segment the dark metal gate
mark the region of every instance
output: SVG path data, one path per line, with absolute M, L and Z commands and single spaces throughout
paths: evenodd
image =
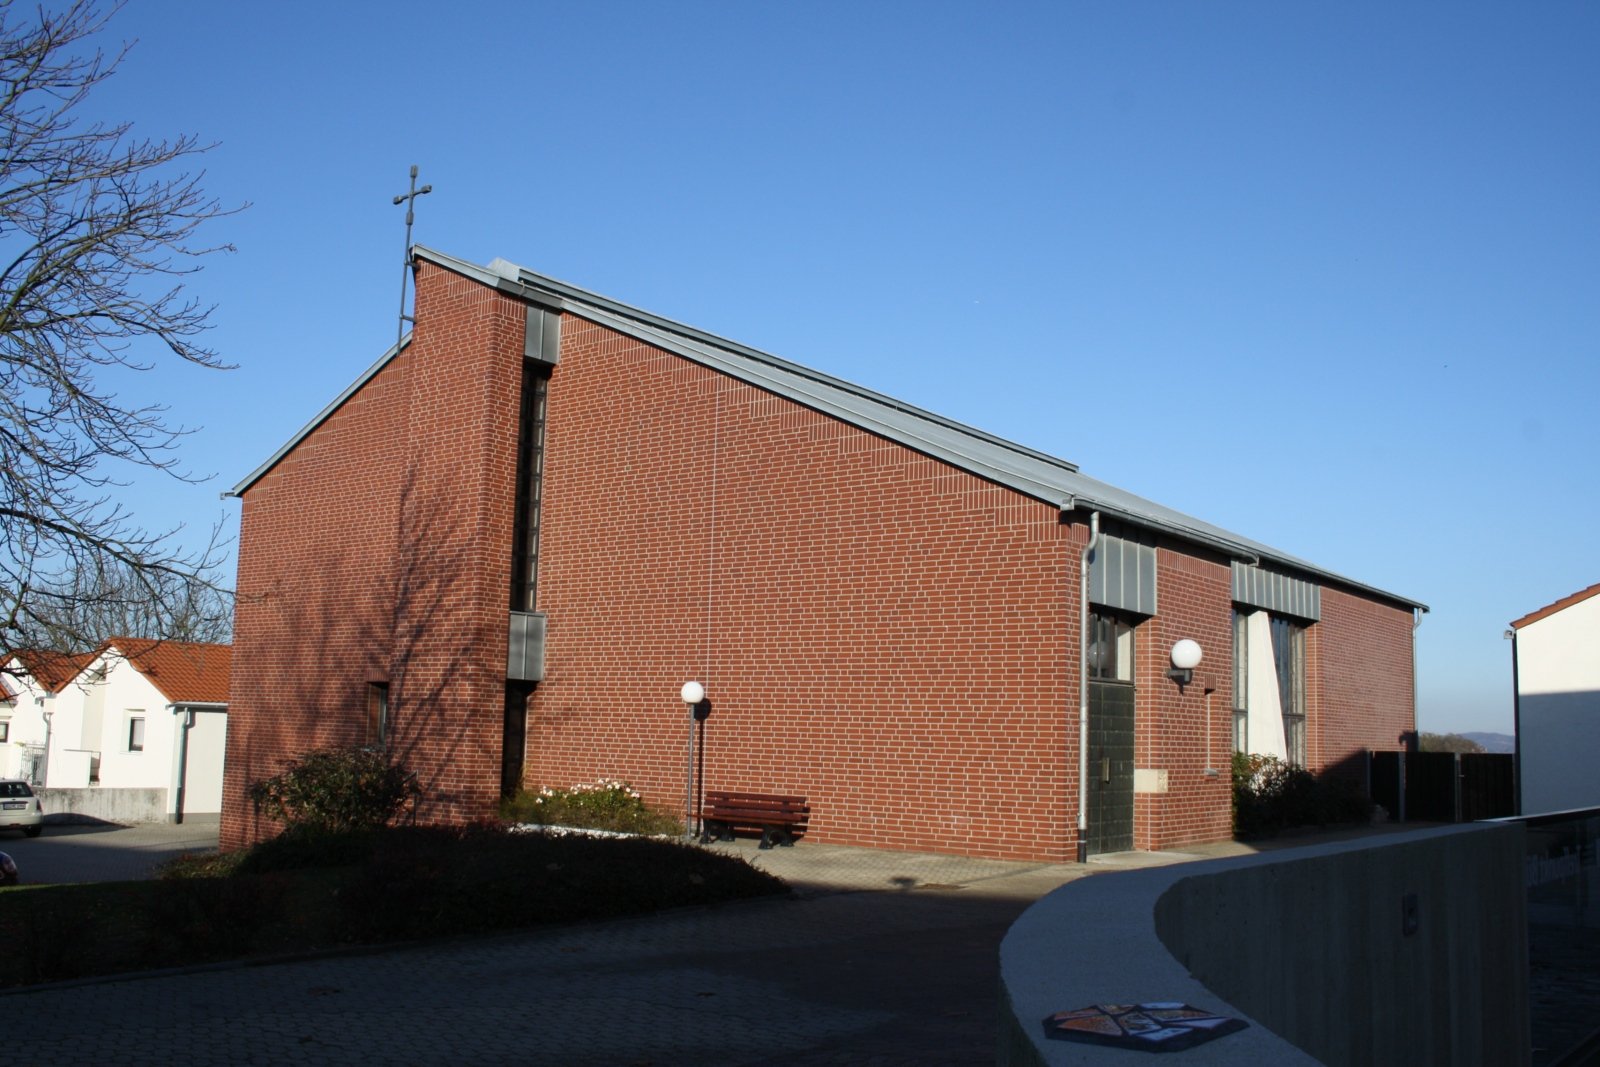
M 1511 816 L 1515 811 L 1513 758 L 1510 754 L 1426 752 L 1369 752 L 1369 788 L 1372 801 L 1383 806 L 1394 821 L 1464 822 Z

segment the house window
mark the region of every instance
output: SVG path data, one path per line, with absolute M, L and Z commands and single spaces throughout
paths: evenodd
M 0 719 L 0 743 L 7 743 L 9 740 L 9 731 L 10 719 Z
M 531 612 L 536 611 L 536 588 L 538 564 L 544 444 L 549 374 L 547 368 L 532 361 L 525 361 L 523 367 L 522 394 L 517 469 L 517 491 L 510 599 L 512 611 Z
M 1088 648 L 1087 659 L 1089 678 L 1096 681 L 1133 683 L 1133 624 L 1122 618 L 1096 609 L 1089 616 Z
M 1271 620 L 1272 649 L 1277 672 L 1280 703 L 1283 715 L 1286 749 L 1289 762 L 1297 766 L 1305 766 L 1305 627 L 1284 618 L 1274 615 Z
M 130 715 L 128 734 L 128 752 L 143 752 L 145 740 L 145 719 L 141 713 Z
M 1297 766 L 1305 766 L 1305 626 L 1283 616 L 1269 614 L 1272 662 L 1277 683 L 1279 708 L 1282 716 L 1285 750 L 1288 761 Z M 1250 646 L 1247 621 L 1252 613 L 1236 611 L 1233 615 L 1233 716 L 1234 750 L 1240 752 L 1248 752 Z M 1265 650 L 1257 649 L 1257 655 L 1265 654 Z
M 367 693 L 367 743 L 381 747 L 387 744 L 389 715 L 388 682 L 369 682 Z

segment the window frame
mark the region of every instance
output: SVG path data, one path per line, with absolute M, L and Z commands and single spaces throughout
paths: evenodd
M 1084 662 L 1088 680 L 1096 683 L 1135 685 L 1137 620 L 1121 612 L 1092 606 L 1088 615 Z M 1111 662 L 1108 667 L 1104 650 L 1109 650 Z
M 1248 718 L 1249 712 L 1248 689 L 1248 669 L 1249 663 L 1248 640 L 1248 614 L 1235 606 L 1233 610 L 1233 744 L 1235 752 L 1248 754 Z
M 549 386 L 551 375 L 549 366 L 530 359 L 523 361 L 519 418 L 510 595 L 511 611 L 533 612 L 537 610 L 538 561 L 540 546 L 542 501 Z
M 1264 612 L 1268 618 L 1273 666 L 1278 685 L 1279 709 L 1283 722 L 1286 759 L 1293 766 L 1306 767 L 1307 680 L 1306 665 L 1308 624 L 1303 620 L 1262 608 L 1246 612 L 1236 605 L 1233 612 L 1233 663 L 1234 667 L 1233 730 L 1234 752 L 1248 754 L 1248 728 L 1249 706 L 1248 694 L 1249 660 L 1248 619 L 1258 612 Z
M 1272 635 L 1273 657 L 1279 684 L 1280 707 L 1283 718 L 1287 759 L 1292 766 L 1306 767 L 1306 641 L 1307 627 L 1296 619 L 1269 613 Z M 1282 654 L 1286 645 L 1288 655 Z
M 380 748 L 387 748 L 390 725 L 389 683 L 385 681 L 369 681 L 367 685 L 366 702 L 366 720 L 367 744 Z
M 146 733 L 145 729 L 146 717 L 142 710 L 134 711 L 130 710 L 127 717 L 128 726 L 126 751 L 130 753 L 144 752 L 145 748 Z

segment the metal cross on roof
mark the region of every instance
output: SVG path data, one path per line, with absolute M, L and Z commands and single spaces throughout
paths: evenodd
M 408 193 L 393 197 L 394 205 L 407 204 L 407 210 L 405 219 L 406 227 L 405 248 L 403 263 L 399 321 L 397 327 L 397 348 L 403 337 L 404 327 L 407 322 L 415 322 L 414 317 L 405 315 L 405 302 L 406 280 L 411 263 L 411 234 L 414 221 L 414 202 L 416 198 L 432 191 L 431 183 L 417 188 L 418 165 L 413 164 L 410 168 L 410 187 Z

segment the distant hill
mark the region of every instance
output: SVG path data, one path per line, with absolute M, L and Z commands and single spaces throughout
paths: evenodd
M 1492 732 L 1468 732 L 1460 735 L 1479 744 L 1487 753 L 1513 753 L 1515 749 L 1515 738 L 1511 735 Z

